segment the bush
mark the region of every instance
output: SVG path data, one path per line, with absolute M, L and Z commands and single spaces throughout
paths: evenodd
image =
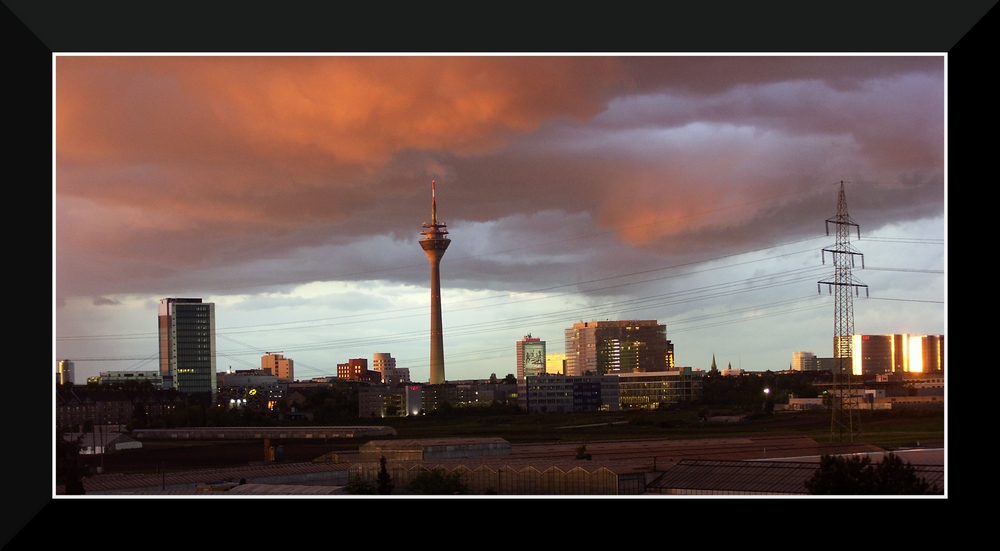
M 805 482 L 806 491 L 814 495 L 918 495 L 942 493 L 940 489 L 917 476 L 914 466 L 891 453 L 880 462 L 874 464 L 868 456 L 861 457 L 855 456 L 849 458 L 826 455 L 822 456 L 820 466 L 812 477 Z
M 376 488 L 372 483 L 365 480 L 360 476 L 356 475 L 352 475 L 349 480 L 348 484 L 343 488 L 347 493 L 357 495 L 374 495 L 378 494 Z
M 436 468 L 430 471 L 425 470 L 409 481 L 405 488 L 411 493 L 422 495 L 464 495 L 468 493 L 468 488 L 461 480 L 461 473 L 449 473 L 442 468 Z

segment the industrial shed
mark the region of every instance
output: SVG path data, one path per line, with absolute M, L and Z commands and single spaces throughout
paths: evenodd
M 645 488 L 647 494 L 688 495 L 808 495 L 804 483 L 814 475 L 819 466 L 817 462 L 768 461 L 681 460 Z M 944 487 L 944 466 L 922 465 L 913 465 L 917 475 L 940 488 Z
M 132 438 L 126 434 L 117 432 L 113 433 L 70 433 L 64 434 L 65 441 L 73 441 L 79 439 L 80 445 L 80 454 L 88 455 L 130 449 L 137 449 L 142 447 L 142 443 Z
M 511 455 L 511 446 L 509 442 L 499 437 L 491 438 L 450 438 L 391 440 L 377 440 L 368 442 L 360 447 L 360 457 L 362 462 L 378 462 L 383 455 L 387 461 L 418 461 L 486 456 Z

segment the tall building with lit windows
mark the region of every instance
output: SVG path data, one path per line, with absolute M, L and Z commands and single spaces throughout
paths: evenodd
M 205 303 L 199 298 L 165 298 L 160 301 L 158 321 L 159 335 L 159 369 L 164 388 L 172 388 L 187 394 L 208 392 L 214 397 L 217 389 L 215 327 L 215 303 Z
M 876 375 L 882 373 L 923 372 L 942 372 L 944 368 L 944 335 L 911 335 L 907 334 L 863 335 L 856 334 L 852 336 L 853 346 L 852 370 L 854 375 Z
M 617 321 L 597 321 L 577 323 L 565 331 L 566 376 L 580 376 L 588 374 L 600 375 L 621 373 L 665 371 L 674 367 L 674 346 L 666 337 L 666 326 L 654 320 L 621 320 Z
M 539 338 L 532 337 L 530 333 L 520 341 L 516 341 L 516 377 L 520 380 L 527 376 L 538 376 L 546 373 L 546 343 Z
M 261 359 L 261 369 L 269 369 L 272 375 L 277 377 L 280 382 L 294 382 L 294 361 L 290 358 L 286 358 L 281 354 L 267 352 Z

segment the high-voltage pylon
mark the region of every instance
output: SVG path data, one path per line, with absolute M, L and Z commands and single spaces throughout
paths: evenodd
M 834 224 L 836 229 L 836 244 L 831 248 L 822 249 L 821 258 L 825 265 L 825 252 L 832 253 L 834 268 L 833 280 L 820 280 L 817 287 L 821 293 L 821 285 L 826 284 L 831 295 L 836 288 L 835 301 L 834 366 L 831 406 L 831 441 L 853 441 L 855 434 L 860 433 L 859 395 L 854 383 L 853 362 L 853 347 L 854 321 L 852 292 L 859 296 L 860 288 L 864 288 L 868 297 L 868 286 L 853 278 L 852 269 L 855 265 L 855 257 L 860 257 L 862 270 L 864 266 L 864 256 L 850 244 L 850 229 L 854 227 L 860 240 L 860 227 L 849 217 L 843 181 L 841 181 L 836 217 L 826 219 L 826 233 L 830 234 L 830 223 Z

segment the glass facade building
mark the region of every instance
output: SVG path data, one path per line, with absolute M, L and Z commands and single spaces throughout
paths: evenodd
M 853 374 L 870 376 L 882 373 L 913 372 L 941 372 L 944 368 L 944 335 L 918 335 L 900 334 L 866 335 L 855 334 L 851 337 L 853 354 L 851 361 Z M 838 345 L 838 337 L 834 337 L 835 351 Z
M 654 320 L 624 320 L 620 321 L 598 321 L 577 323 L 565 332 L 566 375 L 577 376 L 589 374 L 600 375 L 618 373 L 665 371 L 674 367 L 674 352 L 672 343 L 666 339 L 666 326 Z
M 215 303 L 205 303 L 199 298 L 165 298 L 160 301 L 158 325 L 159 329 L 159 344 L 160 374 L 163 380 L 163 387 L 167 389 L 173 388 L 186 394 L 209 392 L 214 397 L 217 390 L 215 329 Z

